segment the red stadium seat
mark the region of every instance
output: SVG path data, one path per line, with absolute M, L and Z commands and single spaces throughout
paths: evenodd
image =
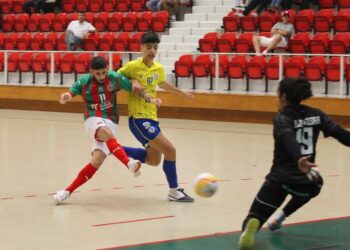
M 226 90 L 230 91 L 231 89 L 231 79 L 243 79 L 245 74 L 247 61 L 246 60 L 246 56 L 242 56 L 241 55 L 237 56 L 234 56 L 229 63 L 227 69 L 228 85 L 228 89 Z
M 54 17 L 52 25 L 53 31 L 58 32 L 62 32 L 66 30 L 67 24 L 67 14 L 65 13 L 59 13 Z
M 4 52 L 0 52 L 0 72 L 3 72 L 4 70 Z
M 192 69 L 193 85 L 193 89 L 196 89 L 196 81 L 195 81 L 197 77 L 208 77 L 209 75 L 209 68 L 211 60 L 211 59 L 209 55 L 200 55 L 193 61 L 192 65 Z
M 41 14 L 36 13 L 32 13 L 28 21 L 27 28 L 29 32 L 35 32 L 39 30 L 39 21 L 41 17 Z
M 114 38 L 112 42 L 112 47 L 113 51 L 126 51 L 127 49 L 127 43 L 129 39 L 130 35 L 129 32 L 122 32 L 118 34 L 117 37 Z
M 89 0 L 89 8 L 91 12 L 100 12 L 101 10 L 102 5 L 102 1 L 100 0 Z
M 140 12 L 144 10 L 145 4 L 145 0 L 130 0 L 130 10 L 134 12 Z
M 295 20 L 294 24 L 296 32 L 307 32 L 311 31 L 314 20 L 314 16 L 315 14 L 313 10 L 311 9 L 303 9 L 305 10 L 300 10 L 295 18 Z
M 72 74 L 73 72 L 73 67 L 75 58 L 75 54 L 73 53 L 66 53 L 68 54 L 64 54 L 62 58 L 60 59 L 59 64 L 59 69 L 61 77 L 60 85 L 61 84 L 62 86 L 63 82 L 63 75 L 66 74 Z
M 29 48 L 29 41 L 32 37 L 31 38 L 31 33 L 27 33 L 29 32 L 25 33 L 21 33 L 17 39 L 17 43 L 16 41 L 17 46 L 16 46 L 18 50 L 28 50 Z
M 257 22 L 256 17 L 250 14 L 246 16 L 242 16 L 240 20 L 241 24 L 241 28 L 243 32 L 250 31 L 256 31 L 257 27 Z
M 67 45 L 65 41 L 65 37 L 66 35 L 65 33 L 61 33 L 57 36 L 56 43 L 56 49 L 62 51 L 68 50 L 67 49 Z
M 175 63 L 174 69 L 175 79 L 175 84 L 177 88 L 178 86 L 178 78 L 181 77 L 190 77 L 191 75 L 191 69 L 193 60 L 193 56 L 188 54 L 184 54 L 186 55 L 182 55 Z
M 238 17 L 236 16 L 225 16 L 223 19 L 223 27 L 225 32 L 237 32 L 239 30 L 240 26 L 240 21 Z
M 134 52 L 139 52 L 141 47 L 141 36 L 145 33 L 143 32 L 137 32 L 133 34 L 133 36 L 128 39 L 128 50 Z
M 104 51 L 110 51 L 112 46 L 112 42 L 115 36 L 113 32 L 106 32 L 98 41 L 98 46 L 99 50 Z
M 39 53 L 32 58 L 31 64 L 31 68 L 33 72 L 33 83 L 36 83 L 36 73 L 46 73 L 46 84 L 48 84 L 48 72 L 45 65 L 47 61 L 48 59 L 49 61 L 48 54 L 44 52 L 43 53 Z
M 22 13 L 24 12 L 23 7 L 23 3 L 24 5 L 25 0 L 16 0 L 12 1 L 12 9 L 13 13 Z
M 218 33 L 216 32 L 212 32 L 205 34 L 204 37 L 199 40 L 199 50 L 202 52 L 214 52 L 216 49 L 216 45 L 218 38 Z
M 237 39 L 236 38 L 235 45 L 235 51 L 239 53 L 249 53 L 252 49 L 252 39 L 254 34 L 252 33 L 241 33 Z
M 265 92 L 268 92 L 268 80 L 279 80 L 279 71 L 280 67 L 279 60 L 279 56 L 271 56 L 269 60 L 265 65 L 265 70 L 264 68 L 265 74 Z M 282 62 L 283 66 L 285 62 L 285 58 L 283 57 L 282 57 Z
M 250 86 L 249 85 L 249 80 L 252 79 L 263 79 L 265 63 L 265 57 L 263 56 L 253 56 L 247 64 L 246 67 L 246 72 L 247 80 L 246 91 L 249 91 Z
M 75 11 L 76 0 L 61 0 L 62 11 L 65 13 L 71 13 Z
M 333 0 L 318 0 L 318 4 L 320 9 L 334 8 L 335 4 L 335 1 Z
M 115 11 L 116 1 L 117 0 L 102 0 L 102 11 L 107 12 L 113 12 Z
M 306 53 L 309 46 L 310 38 L 310 33 L 308 32 L 299 32 L 301 33 L 296 33 L 289 41 L 289 51 L 292 53 Z
M 10 53 L 8 57 L 8 73 L 13 73 L 18 71 L 18 61 L 20 57 L 20 53 L 16 52 L 12 53 Z
M 8 15 L 4 15 L 2 19 L 2 23 L 1 27 L 3 32 L 12 32 L 14 31 L 15 15 L 13 14 L 6 14 Z
M 294 78 L 298 78 L 302 76 L 304 71 L 305 61 L 305 57 L 303 56 L 293 56 L 288 59 L 288 60 L 284 65 L 284 75 L 285 77 Z
M 236 34 L 231 32 L 226 32 L 228 33 L 223 33 L 222 35 L 217 41 L 216 45 L 217 51 L 222 53 L 224 52 L 231 53 L 233 50 L 235 44 Z
M 40 19 L 39 20 L 39 30 L 42 32 L 47 32 L 52 31 L 52 27 L 53 21 L 55 17 L 55 14 L 53 13 L 48 13 L 43 15 L 42 15 Z
M 77 81 L 77 75 L 80 74 L 85 74 L 89 72 L 90 66 L 90 62 L 92 58 L 92 54 L 89 54 L 85 53 L 83 54 L 78 54 L 76 58 L 74 59 L 73 64 L 74 62 L 73 68 L 75 76 L 75 81 Z
M 88 11 L 89 0 L 76 0 L 75 10 L 78 12 L 84 12 L 84 13 Z
M 149 31 L 152 24 L 153 16 L 152 12 L 148 11 L 144 12 L 142 12 L 139 17 L 138 17 L 136 22 L 137 30 L 140 32 L 144 32 Z
M 325 94 L 328 94 L 328 83 L 329 81 L 338 82 L 340 81 L 340 74 L 343 74 L 343 72 L 340 72 L 340 58 L 338 57 L 334 57 L 330 59 L 330 61 L 326 64 L 325 71 L 325 80 L 326 78 L 325 85 Z M 344 60 L 344 70 L 346 70 L 347 66 L 347 60 Z
M 169 13 L 166 11 L 160 11 L 155 13 L 152 22 L 152 26 L 151 26 L 153 31 L 156 32 L 163 32 L 165 31 L 167 26 L 169 22 Z
M 33 58 L 33 53 L 31 52 L 28 52 L 24 53 L 19 57 L 18 62 L 19 79 L 19 83 L 23 82 L 22 81 L 22 73 L 27 73 L 32 72 L 31 66 L 32 56 Z
M 116 7 L 117 11 L 122 12 L 128 12 L 129 10 L 129 0 L 117 0 L 116 3 Z
M 118 54 L 113 54 L 112 56 L 112 60 L 113 66 L 112 64 L 113 70 L 117 71 L 118 69 L 122 67 L 122 59 L 120 55 Z
M 324 71 L 326 63 L 325 64 L 325 59 L 324 57 L 316 56 L 318 57 L 313 57 L 305 64 L 304 71 L 305 78 L 309 80 L 310 81 L 322 81 L 323 79 Z
M 344 54 L 348 51 L 350 43 L 350 33 L 339 33 L 335 34 L 332 40 L 330 40 L 328 49 L 330 54 Z
M 336 16 L 334 16 L 333 21 L 334 32 L 349 32 L 350 28 L 350 10 L 348 9 L 343 9 L 338 12 Z
M 229 61 L 227 55 L 219 55 L 219 65 L 218 76 L 219 78 L 223 78 L 226 77 L 226 74 Z M 214 59 L 210 64 L 210 70 L 209 68 L 210 78 L 210 86 L 209 90 L 213 90 L 213 78 L 216 77 L 216 60 Z
M 19 14 L 14 21 L 14 30 L 17 32 L 25 32 L 27 29 L 27 24 L 29 19 L 29 15 L 27 14 Z
M 258 27 L 260 32 L 270 32 L 273 25 L 277 22 L 277 18 L 276 14 L 274 14 L 268 11 L 264 11 L 261 15 L 258 16 L 258 21 L 257 19 L 258 25 Z
M 83 43 L 83 47 L 85 51 L 97 51 L 98 49 L 98 42 L 100 35 L 100 33 L 89 33 L 85 39 L 84 39 Z
M 319 10 L 314 19 L 314 28 L 315 32 L 328 32 L 330 31 L 333 24 L 334 12 L 334 10 L 332 9 L 322 9 L 320 10 Z
M 123 18 L 123 14 L 118 12 L 110 15 L 107 19 L 107 23 L 108 31 L 113 32 L 115 32 L 120 31 L 121 27 L 122 20 Z
M 3 41 L 4 41 L 3 46 L 4 50 L 13 50 L 17 49 L 17 44 L 18 34 L 16 33 L 10 33 L 6 35 Z
M 50 51 L 56 50 L 56 48 L 57 34 L 54 32 L 50 33 L 48 33 L 42 40 L 42 46 L 43 50 Z
M 0 13 L 4 14 L 8 14 L 12 13 L 12 2 L 10 1 L 0 1 Z
M 4 33 L 0 33 L 0 49 L 4 48 L 3 47 L 5 35 Z
M 350 6 L 350 1 L 348 0 L 339 0 L 337 1 L 338 7 L 338 8 L 343 9 L 341 8 L 346 8 L 344 9 L 348 8 L 349 10 Z
M 61 53 L 54 53 L 53 59 L 54 61 L 52 66 L 51 61 L 51 55 L 45 62 L 45 67 L 47 72 L 50 73 L 52 72 L 51 65 L 53 69 L 54 74 L 55 73 L 59 73 L 59 65 L 61 58 Z M 48 77 L 47 79 L 47 84 L 48 82 Z
M 67 14 L 67 24 L 68 26 L 70 22 L 76 20 L 78 20 L 78 13 L 71 13 Z
M 327 51 L 330 39 L 330 34 L 327 32 L 323 32 L 321 33 L 316 33 L 312 39 L 309 44 L 309 52 L 313 54 L 325 54 Z
M 122 28 L 124 32 L 131 32 L 135 30 L 137 18 L 137 13 L 135 12 L 129 12 L 123 17 L 122 22 Z
M 107 22 L 108 14 L 107 12 L 103 12 L 101 13 L 95 14 L 94 18 L 93 19 L 93 23 L 92 23 L 94 27 L 95 27 L 98 32 L 102 32 L 106 30 L 107 26 Z

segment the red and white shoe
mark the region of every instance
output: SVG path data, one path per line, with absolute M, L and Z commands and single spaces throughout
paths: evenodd
M 140 168 L 141 170 L 141 166 L 142 166 L 140 161 L 138 160 L 130 159 L 127 165 L 127 166 L 132 173 L 133 173 L 134 177 L 138 177 L 141 173 Z
M 54 195 L 54 199 L 56 203 L 56 205 L 58 205 L 70 197 L 70 192 L 65 190 L 59 190 L 61 191 L 56 191 L 58 192 Z

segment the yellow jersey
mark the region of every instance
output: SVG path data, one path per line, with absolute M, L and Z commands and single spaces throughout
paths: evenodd
M 156 91 L 157 85 L 165 81 L 165 73 L 163 67 L 160 63 L 154 61 L 152 66 L 149 67 L 143 63 L 142 58 L 137 59 L 129 62 L 122 67 L 118 72 L 127 78 L 137 80 L 144 88 L 146 93 L 148 93 L 151 97 L 156 98 Z M 148 119 L 157 120 L 157 109 L 155 104 L 148 102 L 139 96 L 133 93 L 129 92 L 127 95 L 128 106 L 129 116 L 132 116 L 136 118 L 144 118 Z

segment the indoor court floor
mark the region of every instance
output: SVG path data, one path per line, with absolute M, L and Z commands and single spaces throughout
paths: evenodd
M 159 119 L 163 133 L 173 142 L 177 149 L 178 178 L 187 193 L 197 199 L 193 205 L 166 201 L 168 189 L 162 167 L 143 166 L 141 176 L 135 179 L 116 158 L 110 156 L 95 176 L 61 205 L 55 206 L 52 194 L 66 187 L 90 160 L 91 139 L 85 134 L 82 114 L 7 110 L 0 110 L 0 249 L 42 250 L 75 249 L 182 250 L 221 250 L 236 249 L 242 221 L 246 215 L 251 203 L 271 165 L 273 150 L 272 125 L 166 119 Z M 350 148 L 343 146 L 333 139 L 324 139 L 321 135 L 317 151 L 317 163 L 326 183 L 320 195 L 286 221 L 286 226 L 276 233 L 264 229 L 258 234 L 255 250 L 283 250 L 350 249 L 350 198 L 349 194 L 350 164 Z M 196 175 L 209 171 L 220 180 L 218 193 L 213 198 L 201 198 L 194 194 L 193 186 Z M 122 117 L 118 128 L 117 137 L 123 145 L 140 146 L 129 131 L 126 117 Z

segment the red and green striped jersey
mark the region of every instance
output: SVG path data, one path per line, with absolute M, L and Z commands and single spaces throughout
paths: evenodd
M 119 73 L 112 71 L 108 71 L 105 83 L 101 84 L 96 81 L 91 74 L 86 74 L 73 84 L 69 91 L 71 92 L 73 96 L 77 95 L 81 95 L 84 100 L 86 104 L 86 110 L 84 116 L 85 120 L 90 117 L 100 117 L 108 119 L 112 121 L 117 124 L 119 121 L 119 115 L 116 98 L 116 92 L 122 89 L 130 92 L 132 89 L 132 85 L 130 81 Z

